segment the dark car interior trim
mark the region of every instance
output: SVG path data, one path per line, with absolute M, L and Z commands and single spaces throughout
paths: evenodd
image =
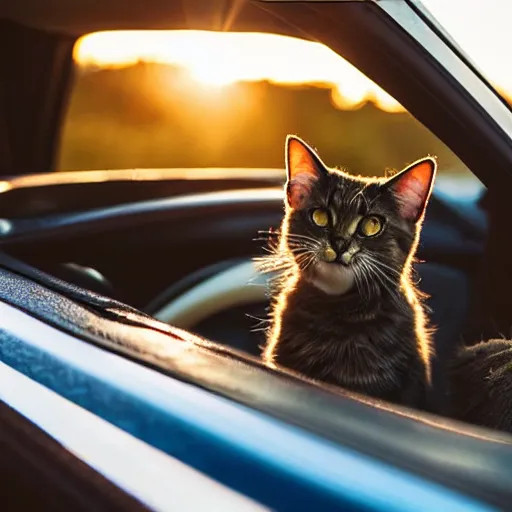
M 2 83 L 4 90 L 0 100 L 3 104 L 0 113 L 5 112 L 9 161 L 0 165 L 0 169 L 5 167 L 7 175 L 25 174 L 29 172 L 47 172 L 53 170 L 54 166 L 62 118 L 67 102 L 72 71 L 74 67 L 72 55 L 76 37 L 60 34 L 49 33 L 22 25 L 0 18 L 0 64 L 4 73 L 10 77 Z
M 2 196 L 0 215 L 26 217 L 49 213 L 60 213 L 115 205 L 124 202 L 158 197 L 157 188 L 164 189 L 161 193 L 162 197 L 168 197 L 196 191 L 205 191 L 228 190 L 234 188 L 246 188 L 249 182 L 252 187 L 269 186 L 283 183 L 285 175 L 284 169 L 258 168 L 161 168 L 154 169 L 144 168 L 142 169 L 125 169 L 65 171 L 9 177 L 0 182 L 0 192 Z M 76 201 L 79 190 L 87 198 L 72 207 L 65 200 L 71 193 Z M 38 203 L 55 203 L 54 208 L 36 210 L 31 208 L 38 198 Z M 18 206 L 19 202 L 29 203 L 24 210 Z M 94 195 L 100 193 L 100 201 L 94 202 Z M 104 196 L 110 193 L 110 203 Z
M 284 170 L 264 169 L 242 169 L 230 168 L 214 169 L 155 169 L 63 172 L 8 178 L 0 182 L 0 217 L 5 219 L 30 218 L 41 216 L 81 212 L 161 198 L 166 198 L 203 193 L 252 188 L 267 188 L 273 186 L 282 186 L 285 174 Z

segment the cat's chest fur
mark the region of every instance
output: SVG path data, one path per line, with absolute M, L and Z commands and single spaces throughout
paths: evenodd
M 273 350 L 266 353 L 266 357 L 281 365 L 291 368 L 312 378 L 358 392 L 395 401 L 401 401 L 398 396 L 406 389 L 410 380 L 422 384 L 425 380 L 425 368 L 416 343 L 414 313 L 412 307 L 404 300 L 399 310 L 395 307 L 366 310 L 361 318 L 352 313 L 353 302 L 309 290 L 299 288 L 286 294 L 286 305 L 280 313 L 280 325 L 271 335 L 275 337 L 269 345 L 273 346 Z

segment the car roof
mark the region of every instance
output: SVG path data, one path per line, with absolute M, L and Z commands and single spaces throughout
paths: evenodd
M 217 30 L 273 32 L 291 35 L 299 35 L 293 27 L 278 19 L 265 8 L 265 2 L 255 2 L 248 0 L 150 0 L 129 3 L 124 0 L 28 0 L 8 0 L 0 3 L 0 18 L 6 18 L 30 26 L 46 30 L 62 32 L 78 36 L 95 31 L 140 29 L 167 30 L 192 29 L 201 30 Z

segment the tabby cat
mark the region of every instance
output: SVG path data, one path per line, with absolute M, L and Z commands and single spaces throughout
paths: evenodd
M 262 263 L 262 271 L 283 270 L 272 307 L 271 322 L 262 356 L 267 363 L 285 366 L 313 379 L 393 402 L 424 409 L 430 379 L 430 336 L 420 294 L 411 282 L 411 267 L 426 206 L 430 196 L 436 171 L 436 161 L 429 157 L 419 160 L 391 178 L 370 178 L 353 176 L 343 171 L 327 167 L 313 149 L 298 137 L 288 135 L 285 149 L 287 174 L 285 214 L 274 250 Z

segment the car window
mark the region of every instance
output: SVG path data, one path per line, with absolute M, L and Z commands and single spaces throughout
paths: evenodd
M 388 169 L 399 169 L 420 157 L 430 154 L 439 157 L 440 173 L 437 186 L 462 197 L 471 197 L 480 193 L 482 185 L 453 153 L 394 99 L 345 60 L 324 45 L 295 38 L 269 34 L 223 33 L 192 31 L 127 31 L 90 34 L 79 40 L 74 53 L 77 70 L 61 140 L 58 170 L 145 168 L 205 168 L 219 167 L 256 168 L 283 168 L 283 141 L 288 133 L 298 134 L 318 149 L 328 165 L 344 166 L 352 172 L 365 175 L 381 175 Z

